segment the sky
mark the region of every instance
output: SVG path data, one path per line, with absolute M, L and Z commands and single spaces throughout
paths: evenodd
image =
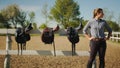
M 34 11 L 35 13 L 35 21 L 38 25 L 39 26 L 46 21 L 45 20 L 45 19 L 42 13 L 41 12 L 42 9 L 45 4 L 49 5 L 48 6 L 48 11 L 50 11 L 50 9 L 55 5 L 55 1 L 57 0 L 0 0 L 0 10 L 6 7 L 11 4 L 17 4 L 23 11 L 28 12 Z M 114 13 L 114 19 L 112 20 L 116 21 L 118 20 L 118 16 L 120 16 L 120 7 L 119 9 L 120 0 L 75 0 L 73 1 L 77 2 L 80 7 L 80 10 L 79 8 L 81 15 L 79 15 L 85 19 L 85 20 L 89 20 L 92 19 L 93 11 L 95 8 L 106 8 L 110 11 Z M 49 27 L 50 26 L 54 26 L 57 24 L 53 24 L 54 21 L 50 21 Z

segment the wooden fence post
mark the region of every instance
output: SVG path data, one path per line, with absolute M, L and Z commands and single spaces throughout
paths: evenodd
M 11 41 L 12 43 L 11 36 L 8 34 L 7 33 L 6 40 L 6 54 L 4 64 L 4 68 L 10 68 L 10 59 L 9 50 L 11 50 Z

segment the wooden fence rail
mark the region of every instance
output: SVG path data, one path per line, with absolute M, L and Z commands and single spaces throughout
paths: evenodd
M 120 40 L 120 32 L 112 32 L 112 37 L 111 35 L 110 40 L 117 42 L 119 42 Z M 109 33 L 105 32 L 106 36 L 107 36 L 107 34 Z

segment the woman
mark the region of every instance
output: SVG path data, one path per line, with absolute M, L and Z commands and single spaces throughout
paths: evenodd
M 94 9 L 93 15 L 93 19 L 89 21 L 88 22 L 85 26 L 83 30 L 83 32 L 86 38 L 87 37 L 90 41 L 90 57 L 88 61 L 87 68 L 92 68 L 92 64 L 96 56 L 97 52 L 99 53 L 99 59 L 100 61 L 99 68 L 104 68 L 105 66 L 105 61 L 104 57 L 105 59 L 106 45 L 106 40 L 108 40 L 110 38 L 112 31 L 108 24 L 105 22 L 107 21 L 100 19 L 103 18 L 104 14 L 102 9 L 100 8 L 96 8 L 98 9 Z M 106 38 L 104 32 L 104 28 L 107 29 L 108 33 L 108 35 Z M 90 30 L 90 36 L 89 33 L 87 32 L 89 28 Z

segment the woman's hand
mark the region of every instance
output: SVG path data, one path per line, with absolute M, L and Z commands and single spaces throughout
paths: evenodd
M 90 37 L 89 40 L 95 39 L 94 38 L 94 37 Z
M 103 39 L 108 40 L 109 40 L 109 37 L 106 37 Z
M 112 36 L 112 33 L 109 33 L 107 37 L 105 37 L 105 40 L 109 40 L 110 36 Z

